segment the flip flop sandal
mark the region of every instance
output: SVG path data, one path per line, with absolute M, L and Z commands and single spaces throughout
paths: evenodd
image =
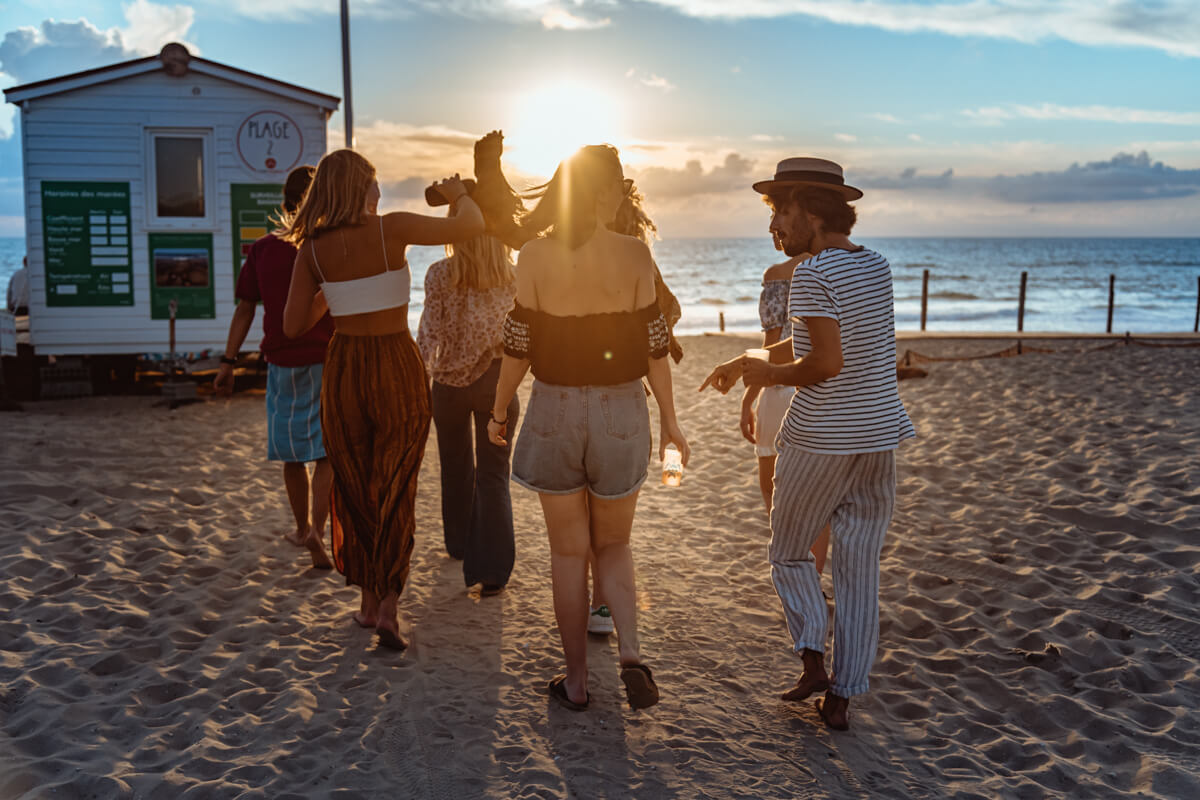
M 626 665 L 621 667 L 620 677 L 625 686 L 628 703 L 634 709 L 641 709 L 651 707 L 659 702 L 660 697 L 658 688 L 652 676 L 651 670 L 642 664 Z
M 565 685 L 566 675 L 560 675 L 548 683 L 549 697 L 566 709 L 577 712 L 587 710 L 590 700 L 590 692 L 584 703 L 580 704 L 573 701 L 569 698 Z

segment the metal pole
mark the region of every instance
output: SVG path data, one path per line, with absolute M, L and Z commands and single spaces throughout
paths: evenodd
M 920 326 L 920 331 L 926 331 L 927 311 L 928 296 L 929 272 L 928 268 L 923 270 L 921 303 Z
M 1019 297 L 1018 320 L 1017 325 L 1017 331 L 1022 333 L 1023 327 L 1027 282 L 1027 272 L 1023 271 L 1021 275 Z
M 342 58 L 344 104 L 343 108 L 345 136 L 345 148 L 352 149 L 354 145 L 353 126 L 352 91 L 350 50 L 350 40 L 348 0 L 340 0 L 341 26 Z
M 1113 320 L 1115 292 L 1115 275 L 1110 274 L 1107 318 L 1106 333 L 1111 333 Z

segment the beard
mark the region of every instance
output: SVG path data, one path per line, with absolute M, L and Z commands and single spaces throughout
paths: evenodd
M 811 253 L 812 242 L 814 235 L 812 230 L 809 229 L 801 232 L 792 232 L 785 236 L 781 235 L 777 237 L 777 241 L 781 246 L 784 253 L 791 258 L 806 253 Z

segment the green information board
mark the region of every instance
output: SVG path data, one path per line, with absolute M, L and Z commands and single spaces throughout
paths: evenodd
M 230 184 L 234 277 L 235 288 L 243 264 L 252 244 L 275 227 L 270 218 L 283 203 L 283 184 Z
M 48 306 L 133 306 L 134 298 L 131 285 L 132 267 L 130 228 L 130 190 L 128 182 L 68 182 L 42 181 L 41 186 L 46 298 Z
M 169 304 L 172 299 L 178 300 L 177 319 L 215 319 L 215 303 L 213 283 L 213 237 L 211 233 L 149 233 L 148 238 L 150 274 L 151 319 L 170 319 Z

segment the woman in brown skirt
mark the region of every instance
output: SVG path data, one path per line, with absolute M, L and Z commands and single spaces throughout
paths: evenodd
M 415 527 L 414 510 L 417 480 L 431 418 L 429 383 L 407 320 L 411 277 L 405 257 L 406 246 L 447 244 L 474 237 L 483 231 L 482 216 L 457 175 L 435 185 L 452 206 L 449 218 L 404 213 L 376 214 L 380 193 L 373 165 L 352 150 L 338 150 L 321 158 L 310 188 L 283 237 L 299 248 L 282 325 L 287 336 L 297 337 L 314 325 L 328 307 L 336 329 L 327 351 L 321 400 L 323 437 L 334 475 L 331 507 L 333 560 L 348 582 L 361 588 L 360 611 L 353 616 L 359 625 L 377 630 L 382 645 L 400 650 L 407 644 L 398 631 L 397 602 L 408 575 Z

